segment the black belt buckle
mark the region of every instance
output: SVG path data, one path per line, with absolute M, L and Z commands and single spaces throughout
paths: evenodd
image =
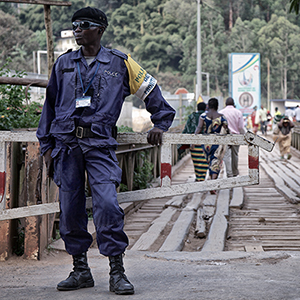
M 81 139 L 82 137 L 83 139 L 84 128 L 80 126 L 79 126 L 77 127 L 76 128 L 75 135 L 76 137 Z

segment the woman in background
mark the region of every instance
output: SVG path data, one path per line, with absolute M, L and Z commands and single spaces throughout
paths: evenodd
M 224 134 L 229 133 L 228 125 L 226 119 L 223 114 L 218 113 L 218 100 L 215 98 L 211 98 L 208 102 L 208 111 L 200 115 L 198 125 L 196 129 L 195 134 L 203 133 L 206 134 L 214 134 L 219 133 Z M 202 145 L 208 164 L 209 172 L 211 179 L 217 179 L 220 172 L 221 167 L 226 148 L 226 145 L 215 145 L 208 144 Z M 216 191 L 211 191 L 210 190 L 211 194 L 216 194 Z M 191 149 L 193 149 L 195 145 L 191 145 Z
M 191 155 L 194 167 L 195 174 L 196 176 L 196 180 L 194 181 L 203 181 L 205 180 L 208 167 L 208 163 L 205 156 L 202 146 L 203 145 L 194 145 L 194 148 L 190 150 Z M 184 129 L 182 133 L 191 134 L 195 133 L 195 131 L 198 125 L 200 115 L 205 112 L 206 108 L 206 104 L 203 102 L 201 102 L 197 104 L 197 112 L 193 112 L 193 113 L 189 115 L 187 122 Z

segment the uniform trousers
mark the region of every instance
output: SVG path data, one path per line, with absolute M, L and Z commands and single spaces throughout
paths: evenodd
M 95 225 L 97 237 L 97 242 L 100 253 L 106 256 L 115 256 L 123 253 L 128 245 L 128 236 L 123 232 L 124 220 L 124 213 L 117 200 L 116 185 L 120 182 L 122 171 L 119 167 L 118 163 L 114 150 L 109 148 L 100 148 L 92 147 L 87 151 L 83 152 L 79 145 L 69 145 L 61 144 L 52 151 L 52 155 L 54 158 L 54 180 L 59 188 L 60 214 L 60 232 L 61 236 L 64 241 L 67 252 L 72 255 L 77 255 L 87 251 L 93 240 L 92 236 L 87 229 L 88 219 L 86 211 L 85 180 L 85 172 L 87 172 L 89 182 L 91 190 L 93 206 L 93 220 Z

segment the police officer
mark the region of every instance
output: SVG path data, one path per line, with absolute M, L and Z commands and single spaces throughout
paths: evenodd
M 41 153 L 44 157 L 48 175 L 51 176 L 52 164 L 54 168 L 54 181 L 59 186 L 60 214 L 60 233 L 68 253 L 73 256 L 73 269 L 68 278 L 57 285 L 57 290 L 72 290 L 94 286 L 94 281 L 87 260 L 87 252 L 92 242 L 92 237 L 87 230 L 87 216 L 85 208 L 85 170 L 87 173 L 93 200 L 93 217 L 97 235 L 97 243 L 101 254 L 109 257 L 110 271 L 109 287 L 111 292 L 118 294 L 134 294 L 134 288 L 125 275 L 123 264 L 123 256 L 129 240 L 123 230 L 124 211 L 118 206 L 116 189 L 121 179 L 121 169 L 119 168 L 115 152 L 117 145 L 114 129 L 126 96 L 134 94 L 144 101 L 154 126 L 147 136 L 148 142 L 154 146 L 162 142 L 162 133 L 168 130 L 176 112 L 163 98 L 155 79 L 142 68 L 129 56 L 117 50 L 107 49 L 100 45 L 101 38 L 108 24 L 106 15 L 99 9 L 87 7 L 75 12 L 72 18 L 73 33 L 77 43 L 81 48 L 76 51 L 70 51 L 58 58 L 54 65 L 47 88 L 45 101 L 37 133 L 40 144 Z

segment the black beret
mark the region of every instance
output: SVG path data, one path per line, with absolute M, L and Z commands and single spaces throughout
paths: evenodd
M 89 7 L 87 7 L 80 9 L 73 14 L 72 21 L 73 22 L 76 20 L 86 20 L 94 22 L 98 24 L 100 24 L 107 27 L 108 25 L 107 18 L 104 12 L 96 8 L 94 8 L 87 6 Z

